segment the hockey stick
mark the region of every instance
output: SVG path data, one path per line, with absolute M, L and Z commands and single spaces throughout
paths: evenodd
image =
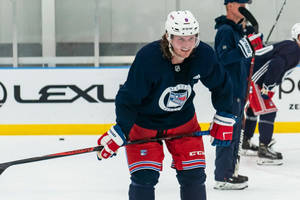
M 57 158 L 75 155 L 92 152 L 97 151 L 101 151 L 103 148 L 103 146 L 95 146 L 97 147 L 92 147 L 81 149 L 52 154 L 24 159 L 18 160 L 2 163 L 0 163 L 0 175 L 9 167 L 15 165 L 22 164 L 39 161 Z M 210 134 L 210 131 L 200 131 L 198 132 L 191 133 L 187 134 L 171 135 L 161 137 L 138 140 L 129 141 L 126 145 L 135 144 L 140 144 L 150 142 L 156 142 L 160 141 L 165 140 L 177 139 L 185 137 L 196 137 Z
M 233 175 L 234 177 L 238 177 L 238 173 L 240 164 L 241 153 L 242 145 L 244 134 L 245 127 L 246 123 L 246 119 L 244 116 L 243 118 L 241 130 L 239 145 L 238 149 L 238 153 L 235 167 Z M 257 21 L 251 13 L 247 9 L 243 7 L 239 7 L 239 10 L 242 15 L 251 23 L 255 30 L 255 34 L 259 32 L 258 28 L 258 24 Z M 245 106 L 247 102 L 249 97 L 249 93 L 250 89 L 251 81 L 250 81 L 253 74 L 253 72 L 255 61 L 255 51 L 253 51 L 250 67 L 249 72 L 249 76 L 248 76 L 246 93 L 245 102 Z
M 254 29 L 255 33 L 258 33 L 259 27 L 257 20 L 255 18 L 249 10 L 244 7 L 239 7 L 239 12 L 250 22 Z
M 280 17 L 282 13 L 282 11 L 285 5 L 287 0 L 284 0 L 284 1 L 280 10 L 275 20 L 275 22 L 271 28 L 271 29 L 268 35 L 266 40 L 266 44 L 267 44 L 272 33 Z
M 238 177 L 238 173 L 240 164 L 240 160 L 241 156 L 242 146 L 244 135 L 245 128 L 246 124 L 246 117 L 244 116 L 243 118 L 241 130 L 239 145 L 238 149 L 238 153 L 235 167 L 233 175 L 234 177 Z M 250 81 L 253 74 L 253 72 L 255 61 L 255 51 L 252 55 L 251 64 L 250 66 L 248 79 L 247 86 L 245 101 L 245 106 L 249 98 L 249 93 L 250 89 L 251 81 Z

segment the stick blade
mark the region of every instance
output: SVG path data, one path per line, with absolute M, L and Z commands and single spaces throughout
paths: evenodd
M 258 23 L 257 21 L 250 11 L 244 7 L 240 7 L 238 8 L 240 13 L 250 22 L 253 27 L 255 31 L 255 33 L 258 33 L 259 31 Z
M 8 165 L 0 165 L 0 175 L 10 166 Z

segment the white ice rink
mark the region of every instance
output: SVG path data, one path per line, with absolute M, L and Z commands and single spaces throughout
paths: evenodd
M 129 199 L 127 195 L 129 182 L 129 175 L 123 147 L 117 156 L 109 160 L 99 161 L 96 159 L 95 152 L 79 155 L 36 162 L 9 167 L 0 177 L 0 200 L 117 200 Z M 207 166 L 206 170 L 207 176 L 207 195 L 210 200 L 290 200 L 300 199 L 300 134 L 274 134 L 277 142 L 274 148 L 283 153 L 285 163 L 281 166 L 257 166 L 255 157 L 242 157 L 240 171 L 241 174 L 249 176 L 249 188 L 241 191 L 217 191 L 213 189 L 214 148 L 210 146 L 207 136 L 205 139 Z M 4 162 L 82 148 L 95 146 L 97 138 L 97 136 L 64 136 L 65 140 L 60 141 L 58 136 L 0 136 L 0 163 Z M 179 188 L 175 175 L 175 171 L 169 167 L 171 162 L 170 156 L 167 152 L 164 164 L 164 169 L 161 174 L 160 181 L 156 188 L 156 200 L 179 200 Z M 256 142 L 259 135 L 255 135 Z

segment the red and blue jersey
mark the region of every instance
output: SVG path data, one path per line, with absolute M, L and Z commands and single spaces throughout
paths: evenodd
M 137 54 L 133 63 L 130 68 L 127 79 L 123 86 L 120 88 L 116 97 L 116 121 L 127 136 L 133 124 L 149 129 L 158 130 L 164 130 L 176 127 L 185 123 L 192 119 L 195 113 L 193 101 L 195 94 L 193 87 L 199 80 L 212 92 L 212 102 L 215 109 L 219 111 L 231 112 L 232 96 L 232 85 L 227 73 L 220 66 L 212 48 L 206 44 L 202 42 L 196 47 L 190 57 L 184 60 L 183 63 L 174 65 L 169 60 L 164 57 L 160 46 L 160 41 L 154 41 L 141 49 Z

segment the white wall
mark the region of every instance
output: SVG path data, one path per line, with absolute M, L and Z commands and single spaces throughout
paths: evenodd
M 129 0 L 124 1 L 118 0 L 99 0 L 100 26 L 100 42 L 147 42 L 158 39 L 161 37 L 166 16 L 170 11 L 176 9 L 176 1 L 170 0 L 151 0 L 153 1 Z M 55 2 L 56 8 L 56 34 L 57 42 L 92 42 L 94 38 L 93 32 L 94 28 L 95 0 L 60 0 Z M 41 41 L 41 0 L 17 0 L 17 5 L 19 36 L 19 42 L 26 43 L 33 43 Z M 182 0 L 178 2 L 181 9 L 190 9 L 198 19 L 200 23 L 201 39 L 206 42 L 213 42 L 215 33 L 214 26 L 214 19 L 224 12 L 223 0 Z M 270 30 L 281 7 L 283 0 L 253 0 L 253 4 L 248 7 L 257 19 L 260 25 L 260 29 L 266 38 Z M 293 24 L 300 21 L 299 13 L 300 1 L 297 0 L 288 1 L 271 38 L 270 41 L 279 41 L 290 37 L 290 30 Z M 10 43 L 12 40 L 11 35 L 12 25 L 11 20 L 12 16 L 11 0 L 0 0 L 0 43 Z

